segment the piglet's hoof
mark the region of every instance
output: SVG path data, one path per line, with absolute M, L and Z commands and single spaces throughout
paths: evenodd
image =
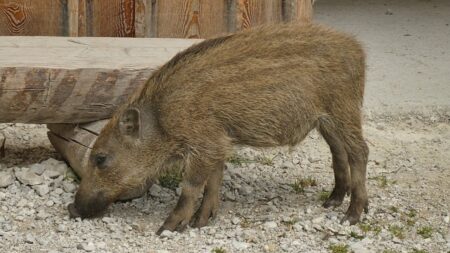
M 78 210 L 76 209 L 74 204 L 72 203 L 67 206 L 69 207 L 67 207 L 69 212 L 70 218 L 77 218 L 81 216 L 78 212 Z

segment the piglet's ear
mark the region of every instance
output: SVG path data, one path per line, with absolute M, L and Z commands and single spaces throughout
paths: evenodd
M 134 108 L 130 108 L 125 111 L 122 115 L 120 119 L 119 126 L 120 131 L 122 135 L 134 138 L 136 138 L 136 139 L 140 137 L 140 131 L 141 127 L 140 121 L 141 123 L 140 116 L 140 112 L 138 109 Z

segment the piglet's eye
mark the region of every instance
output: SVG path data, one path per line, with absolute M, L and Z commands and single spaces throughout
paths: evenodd
M 97 167 L 101 169 L 105 168 L 107 166 L 105 166 L 107 158 L 108 157 L 104 154 L 96 154 L 94 157 L 94 162 Z

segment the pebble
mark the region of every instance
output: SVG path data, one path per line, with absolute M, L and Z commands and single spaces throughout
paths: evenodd
M 60 232 L 66 232 L 67 230 L 66 226 L 63 224 L 59 224 L 57 228 L 57 231 Z
M 77 245 L 77 249 L 82 250 L 89 252 L 95 251 L 96 248 L 95 247 L 94 243 L 90 242 L 86 243 L 86 242 L 82 243 L 81 243 Z
M 105 242 L 99 242 L 97 243 L 96 244 L 96 248 L 101 249 L 106 249 L 107 246 Z
M 36 216 L 37 221 L 38 220 L 43 220 L 49 217 L 51 215 L 49 214 L 44 210 L 39 210 Z
M 151 196 L 155 197 L 159 197 L 161 196 L 162 188 L 162 187 L 157 184 L 153 184 L 150 189 L 149 192 Z
M 233 240 L 231 244 L 233 248 L 239 251 L 241 251 L 246 250 L 249 246 L 249 244 L 245 242 L 241 242 L 239 241 Z
M 226 191 L 224 195 L 224 196 L 226 200 L 235 201 L 236 199 L 235 195 L 230 191 Z
M 164 230 L 161 234 L 160 237 L 163 238 L 169 238 L 169 239 L 173 237 L 174 236 L 174 232 L 172 232 L 168 230 Z
M 12 170 L 10 169 L 5 171 L 1 170 L 0 171 L 0 188 L 4 188 L 9 186 L 9 185 L 13 184 L 15 180 L 15 176 Z
M 240 219 L 238 217 L 234 217 L 231 222 L 232 222 L 232 224 L 236 225 L 240 223 Z
M 269 221 L 264 223 L 264 227 L 269 229 L 273 229 L 278 227 L 277 223 L 273 221 Z
M 43 184 L 39 185 L 35 185 L 31 187 L 39 194 L 37 195 L 39 195 L 43 197 L 44 196 L 48 194 L 50 190 L 48 186 L 49 185 Z
M 64 191 L 68 193 L 72 193 L 75 192 L 76 188 L 76 185 L 74 183 L 66 181 L 65 180 L 62 184 Z
M 31 234 L 26 234 L 25 239 L 25 243 L 33 244 L 35 241 L 35 239 L 33 235 Z
M 15 168 L 14 170 L 16 178 L 23 184 L 32 186 L 35 185 L 42 184 L 44 181 L 44 179 L 40 176 L 35 173 L 28 168 Z
M 46 169 L 46 167 L 42 164 L 33 164 L 28 168 L 31 168 L 29 169 L 38 175 L 42 175 Z
M 253 192 L 253 188 L 251 186 L 245 185 L 246 186 L 241 186 L 243 187 L 239 188 L 239 192 L 240 194 L 245 196 L 249 195 Z

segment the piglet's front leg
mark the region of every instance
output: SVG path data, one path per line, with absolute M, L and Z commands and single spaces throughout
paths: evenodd
M 188 180 L 183 180 L 182 185 L 182 192 L 176 206 L 169 216 L 155 234 L 159 235 L 165 230 L 182 232 L 190 222 L 194 214 L 196 201 L 204 186 L 204 183 L 199 183 L 193 184 Z
M 214 173 L 216 166 L 210 166 L 215 163 L 209 163 L 199 159 L 192 159 L 189 167 L 186 167 L 182 183 L 182 192 L 176 206 L 169 216 L 157 232 L 159 236 L 164 230 L 175 231 L 183 231 L 191 221 L 194 215 L 197 201 L 204 188 L 207 181 Z M 223 169 L 223 162 L 221 167 Z M 207 164 L 211 165 L 207 166 Z

